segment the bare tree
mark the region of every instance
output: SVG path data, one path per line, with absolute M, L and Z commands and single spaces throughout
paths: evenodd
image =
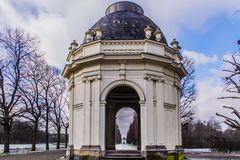
M 185 77 L 181 80 L 180 101 L 180 111 L 182 130 L 187 129 L 189 124 L 191 124 L 191 122 L 193 119 L 194 115 L 194 111 L 192 107 L 192 101 L 193 103 L 196 99 L 196 95 L 197 97 L 195 82 L 194 83 L 195 75 L 194 62 L 190 58 L 186 57 L 185 56 L 182 62 L 188 73 L 186 77 Z
M 219 97 L 219 99 L 231 99 L 240 100 L 240 58 L 240 54 L 238 53 L 233 55 L 232 56 L 230 60 L 225 59 L 224 61 L 228 66 L 229 64 L 229 68 L 225 68 L 223 71 L 228 75 L 225 77 L 226 91 L 230 94 L 227 96 Z M 222 114 L 216 113 L 216 115 L 221 117 L 225 119 L 224 122 L 226 124 L 231 127 L 236 129 L 240 129 L 240 113 L 238 109 L 236 108 L 240 106 L 224 106 L 222 107 L 231 111 L 231 116 L 227 116 Z
M 69 124 L 69 120 L 67 112 L 67 111 L 66 107 L 64 111 L 63 109 L 63 113 L 61 121 L 62 121 L 62 125 L 64 129 L 65 135 L 65 148 L 67 148 L 68 142 L 68 132 Z M 67 106 L 69 106 L 68 99 L 67 100 Z
M 66 83 L 64 79 L 63 78 L 59 76 L 58 83 L 58 84 L 51 88 L 51 93 L 50 97 L 52 100 L 52 102 L 50 112 L 50 116 L 49 118 L 52 123 L 54 128 L 57 133 L 57 142 L 56 149 L 59 149 L 60 147 L 60 143 L 62 124 L 63 126 L 62 122 L 64 111 L 67 105 Z
M 60 73 L 60 71 L 56 68 L 52 66 L 46 64 L 44 70 L 43 74 L 42 72 L 43 78 L 40 82 L 41 84 L 42 89 L 43 87 L 43 92 L 41 93 L 41 97 L 43 98 L 45 110 L 44 118 L 45 122 L 45 126 L 46 146 L 46 150 L 49 150 L 49 119 L 51 103 L 53 103 L 53 99 L 51 97 L 51 89 L 57 85 L 58 85 L 58 76 Z
M 10 136 L 13 119 L 23 112 L 19 107 L 20 106 L 19 101 L 20 97 L 19 92 L 19 86 L 22 80 L 24 71 L 27 66 L 27 62 L 31 55 L 37 51 L 38 41 L 36 37 L 33 37 L 27 34 L 21 29 L 14 29 L 8 28 L 4 33 L 0 34 L 0 46 L 3 52 L 7 56 L 2 61 L 1 59 L 0 68 L 0 123 L 4 128 L 4 153 L 8 153 L 9 151 Z
M 24 76 L 22 85 L 20 85 L 21 100 L 22 100 L 25 107 L 23 117 L 24 117 L 31 122 L 33 127 L 32 134 L 32 145 L 31 150 L 34 151 L 36 150 L 36 144 L 38 131 L 39 123 L 43 115 L 44 107 L 44 103 L 42 97 L 40 96 L 43 91 L 42 87 L 41 87 L 40 83 L 43 78 L 43 73 L 42 75 L 43 69 L 43 64 L 45 64 L 45 62 L 41 56 L 36 54 L 32 60 L 27 64 L 29 64 Z

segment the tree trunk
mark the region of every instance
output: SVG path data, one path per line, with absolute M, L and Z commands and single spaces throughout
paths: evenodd
M 49 150 L 49 133 L 48 129 L 49 125 L 49 108 L 47 105 L 46 114 L 46 126 L 45 130 L 46 134 L 45 132 L 46 146 L 46 150 Z
M 60 147 L 60 141 L 61 131 L 61 127 L 59 125 L 57 128 L 57 144 L 56 149 L 59 149 Z
M 34 127 L 32 135 L 32 145 L 31 149 L 32 151 L 36 151 L 36 143 L 37 139 L 38 125 L 38 121 L 34 123 Z
M 65 148 L 67 148 L 68 142 L 68 133 L 67 132 L 68 128 L 66 126 L 65 131 Z
M 5 122 L 4 131 L 4 153 L 9 153 L 10 150 L 10 146 L 9 148 L 10 144 L 10 141 L 11 127 L 9 124 L 9 122 L 7 122 L 6 124 Z

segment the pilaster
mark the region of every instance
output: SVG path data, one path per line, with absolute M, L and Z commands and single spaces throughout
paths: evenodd
M 93 126 L 92 130 L 93 132 L 92 136 L 93 141 L 93 145 L 100 145 L 100 138 L 101 140 L 100 133 L 102 120 L 101 117 L 101 107 L 99 98 L 100 96 L 100 81 L 99 79 L 95 79 L 93 82 L 92 95 L 93 93 L 93 123 L 92 127 Z
M 90 104 L 91 92 L 91 85 L 90 80 L 86 80 L 84 84 L 85 84 L 84 91 L 85 94 L 84 99 L 84 143 L 82 144 L 87 145 L 91 145 L 91 111 L 90 106 L 91 108 Z
M 74 86 L 75 88 L 74 82 L 74 78 L 71 78 L 70 82 L 69 80 L 69 86 L 68 91 L 70 95 L 69 116 L 69 145 L 72 145 L 73 143 L 74 133 L 73 129 L 74 121 L 73 113 L 74 97 Z
M 140 123 L 141 121 L 141 150 L 145 150 L 145 147 L 147 143 L 147 139 L 145 138 L 147 135 L 147 128 L 146 113 L 146 103 L 145 101 L 141 101 L 139 102 L 140 106 L 141 119 Z
M 174 92 L 175 96 L 176 112 L 176 125 L 177 125 L 176 129 L 176 133 L 179 133 L 177 134 L 176 135 L 176 140 L 178 141 L 175 143 L 181 146 L 182 144 L 182 134 L 181 123 L 181 119 L 180 110 L 181 112 L 180 103 L 180 83 L 181 82 L 177 81 L 174 83 L 175 89 L 175 94 Z
M 99 108 L 100 110 L 99 117 L 100 115 L 99 120 L 99 126 L 100 130 L 99 133 L 100 131 L 99 135 L 100 139 L 99 137 L 99 142 L 102 149 L 103 150 L 105 150 L 105 117 L 106 113 L 105 115 L 106 105 L 106 101 L 100 101 L 100 108 Z
M 145 77 L 145 85 L 146 101 L 146 119 L 147 127 L 146 125 L 147 134 L 145 135 L 146 141 L 146 145 L 154 145 L 155 143 L 154 139 L 155 137 L 155 130 L 154 121 L 155 117 L 153 105 L 153 80 Z
M 157 141 L 157 145 L 164 145 L 164 133 L 165 135 L 164 130 L 164 82 L 165 82 L 163 78 L 161 78 L 159 82 L 158 80 L 156 83 L 156 111 L 157 115 L 156 120 L 157 124 L 156 127 Z

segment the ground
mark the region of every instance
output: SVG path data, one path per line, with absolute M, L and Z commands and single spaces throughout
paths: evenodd
M 225 153 L 212 152 L 208 153 L 187 153 L 186 156 L 187 157 L 194 160 L 199 160 L 197 159 L 202 160 L 206 159 L 209 160 L 207 159 L 212 160 L 220 160 L 218 159 L 225 160 L 239 160 L 240 158 L 240 154 L 236 153 L 229 153 L 231 154 Z
M 51 150 L 53 151 L 37 152 L 26 154 L 20 154 L 12 155 L 0 156 L 0 160 L 55 160 L 65 155 L 66 151 L 64 150 Z

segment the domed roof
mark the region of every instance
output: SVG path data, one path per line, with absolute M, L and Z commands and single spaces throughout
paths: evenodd
M 152 36 L 148 39 L 155 40 L 154 34 L 153 33 L 157 30 L 161 31 L 162 37 L 160 41 L 161 42 L 167 44 L 166 38 L 165 37 L 158 26 L 149 18 L 144 15 L 144 12 L 142 8 L 138 5 L 132 2 L 122 1 L 123 2 L 118 2 L 113 4 L 108 7 L 105 13 L 106 15 L 91 27 L 90 32 L 95 33 L 97 28 L 101 28 L 102 34 L 101 40 L 141 40 L 145 39 L 145 34 L 144 29 L 149 25 L 153 30 Z M 94 40 L 96 39 L 95 34 L 93 36 Z M 86 37 L 83 42 L 86 43 Z

